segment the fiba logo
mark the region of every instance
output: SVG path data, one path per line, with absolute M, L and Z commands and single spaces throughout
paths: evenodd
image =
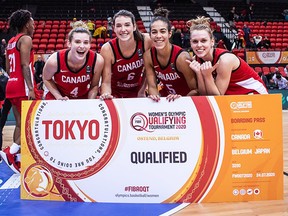
M 137 131 L 144 131 L 151 132 L 153 131 L 149 131 L 147 130 L 148 124 L 148 119 L 143 113 L 137 112 L 139 113 L 136 113 L 131 116 L 130 123 L 131 127 Z

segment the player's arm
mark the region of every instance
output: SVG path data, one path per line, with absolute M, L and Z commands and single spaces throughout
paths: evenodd
M 186 60 L 190 59 L 190 57 L 189 53 L 185 52 L 182 52 L 178 57 L 176 63 L 177 68 L 179 72 L 181 72 L 184 76 L 190 91 L 187 95 L 189 96 L 198 95 L 197 84 L 196 75 L 194 71 L 192 70 L 191 69 L 187 63 Z
M 104 61 L 103 57 L 99 54 L 95 54 L 97 55 L 97 60 L 94 69 L 94 71 L 91 83 L 89 92 L 88 93 L 88 99 L 95 99 L 97 97 L 99 90 L 99 83 L 100 79 L 103 69 L 104 65 Z
M 18 44 L 19 42 L 19 47 L 21 59 L 21 67 L 24 79 L 29 90 L 28 97 L 28 99 L 35 99 L 35 95 L 33 81 L 32 72 L 30 69 L 30 54 L 32 47 L 32 38 L 29 36 L 25 36 L 27 35 L 20 37 Z
M 112 67 L 114 55 L 113 54 L 112 49 L 108 41 L 101 47 L 101 49 L 100 53 L 104 60 L 104 65 L 102 75 L 101 89 L 100 98 L 103 99 L 111 99 L 113 98 L 112 94 L 111 85 Z
M 57 72 L 57 68 L 58 64 L 57 59 L 57 52 L 55 52 L 48 58 L 44 66 L 43 71 L 43 80 L 44 84 L 46 87 L 55 98 L 55 99 L 60 100 L 66 100 L 70 99 L 66 96 L 64 98 L 59 91 L 53 79 L 54 74 Z
M 148 88 L 148 97 L 155 101 L 159 101 L 160 99 L 157 83 L 156 75 L 154 69 L 152 61 L 152 57 L 151 54 L 150 49 L 146 51 L 143 56 L 144 60 L 145 71 Z

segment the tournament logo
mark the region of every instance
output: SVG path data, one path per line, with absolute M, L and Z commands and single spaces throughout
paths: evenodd
M 152 132 L 156 130 L 166 129 L 186 129 L 186 112 L 184 111 L 178 111 L 176 112 L 150 112 L 146 115 L 142 113 L 138 112 L 132 115 L 130 119 L 130 124 L 133 129 L 137 131 L 141 131 Z

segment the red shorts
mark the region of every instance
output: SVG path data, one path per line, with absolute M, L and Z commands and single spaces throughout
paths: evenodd
M 10 101 L 12 105 L 16 107 L 20 115 L 21 115 L 21 102 L 24 100 L 28 100 L 28 97 L 26 96 L 24 97 L 10 98 L 9 97 L 9 101 Z

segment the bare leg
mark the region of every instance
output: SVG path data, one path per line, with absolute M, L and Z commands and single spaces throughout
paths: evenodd
M 18 145 L 22 144 L 20 143 L 21 127 L 21 118 L 20 114 L 17 109 L 13 104 L 12 107 L 14 115 L 16 121 L 16 125 L 14 130 L 13 139 L 14 143 L 18 144 Z

